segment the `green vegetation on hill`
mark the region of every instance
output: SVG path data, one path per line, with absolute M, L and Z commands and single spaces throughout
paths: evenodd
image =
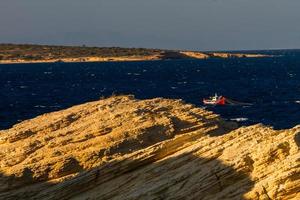
M 34 45 L 28 44 L 0 44 L 0 62 L 5 63 L 39 62 L 55 62 L 59 61 L 68 62 L 79 62 L 102 61 L 115 61 L 150 60 L 162 60 L 185 59 L 196 59 L 219 58 L 225 59 L 244 58 L 250 57 L 249 58 L 269 57 L 272 55 L 267 55 L 252 53 L 241 53 L 219 52 L 208 52 L 190 51 L 168 50 L 137 48 L 104 47 L 69 46 Z
M 102 47 L 68 46 L 55 46 L 41 45 L 19 44 L 0 44 L 0 60 L 14 60 L 18 59 L 27 60 L 42 60 L 70 58 L 93 57 L 113 57 L 136 56 L 148 56 L 160 54 L 164 51 L 156 49 L 134 48 L 107 47 Z

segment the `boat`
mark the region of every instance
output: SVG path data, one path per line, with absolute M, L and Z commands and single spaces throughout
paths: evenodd
M 216 93 L 214 96 L 210 97 L 207 99 L 203 99 L 203 103 L 206 105 L 225 105 L 226 101 L 226 98 L 223 96 L 218 96 Z
M 218 96 L 216 93 L 214 96 L 210 97 L 207 99 L 203 99 L 203 103 L 206 105 L 227 105 L 244 106 L 250 106 L 254 104 L 250 103 L 247 103 L 233 100 L 223 96 Z

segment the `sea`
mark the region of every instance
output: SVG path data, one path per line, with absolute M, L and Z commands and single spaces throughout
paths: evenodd
M 76 105 L 91 101 L 98 100 L 102 97 L 121 94 L 132 94 L 139 99 L 146 99 L 160 97 L 176 99 L 182 99 L 186 102 L 213 111 L 226 120 L 238 122 L 241 126 L 260 123 L 278 129 L 291 128 L 300 123 L 300 50 L 278 50 L 274 51 L 266 51 L 244 52 L 242 53 L 262 53 L 274 56 L 262 58 L 238 58 L 222 59 L 214 58 L 203 60 L 175 60 L 132 62 L 105 62 L 83 63 L 53 63 L 31 64 L 0 64 L 0 130 L 7 129 L 24 120 L 33 118 L 42 114 L 60 110 Z M 213 95 L 216 93 L 236 101 L 250 103 L 251 105 L 206 106 L 202 104 L 202 99 Z

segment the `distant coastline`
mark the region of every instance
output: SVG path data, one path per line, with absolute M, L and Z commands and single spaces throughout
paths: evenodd
M 14 60 L 0 60 L 0 64 L 15 64 L 22 63 L 26 64 L 35 63 L 64 63 L 83 62 L 113 62 L 132 61 L 139 61 L 158 60 L 162 60 L 160 59 L 155 57 L 149 56 L 146 56 L 142 57 L 89 57 L 69 58 L 53 59 L 33 60 L 24 60 L 20 59 Z
M 198 59 L 221 58 L 225 59 L 230 58 L 252 58 L 271 57 L 271 55 L 248 53 L 217 52 L 182 51 L 178 50 L 164 50 L 156 49 L 134 48 L 106 47 L 96 47 L 74 46 L 57 46 L 21 44 L 0 44 L 0 64 L 36 63 L 47 63 L 64 62 L 68 63 L 73 62 L 111 62 L 134 61 L 168 60 L 183 59 Z

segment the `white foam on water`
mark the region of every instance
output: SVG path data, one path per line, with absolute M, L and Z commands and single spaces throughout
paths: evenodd
M 49 106 L 52 108 L 61 108 L 61 106 Z
M 232 118 L 231 121 L 235 121 L 240 122 L 247 121 L 249 119 L 247 118 Z
M 178 85 L 184 84 L 184 85 L 188 83 L 185 81 L 181 82 L 177 82 Z
M 37 108 L 46 108 L 46 106 L 40 105 L 37 105 L 33 107 Z

